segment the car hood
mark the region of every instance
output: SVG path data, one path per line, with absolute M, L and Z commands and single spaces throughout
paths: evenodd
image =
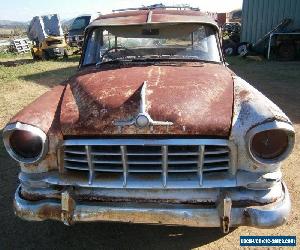
M 185 64 L 146 65 L 121 67 L 117 68 L 86 69 L 78 73 L 78 75 L 71 79 L 65 90 L 61 104 L 60 121 L 62 132 L 65 136 L 99 136 L 140 134 L 177 135 L 192 135 L 222 137 L 228 137 L 230 133 L 233 108 L 233 78 L 228 69 L 222 65 L 210 63 L 183 63 Z M 145 91 L 145 111 L 153 121 L 171 122 L 173 125 L 155 125 L 142 128 L 138 128 L 134 124 L 121 127 L 116 125 L 116 121 L 128 121 L 134 119 L 141 110 L 141 91 L 146 81 Z

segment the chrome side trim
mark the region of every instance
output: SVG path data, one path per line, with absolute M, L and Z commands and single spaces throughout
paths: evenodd
M 15 160 L 20 163 L 27 164 L 32 164 L 40 162 L 44 158 L 48 151 L 49 144 L 47 136 L 42 130 L 37 127 L 30 125 L 18 122 L 16 123 L 10 124 L 5 127 L 3 131 L 3 139 L 4 145 L 7 151 L 11 157 Z M 42 149 L 39 155 L 35 158 L 24 158 L 16 154 L 10 145 L 10 137 L 14 131 L 18 131 L 16 130 L 20 130 L 29 132 L 41 138 L 42 142 Z
M 150 116 L 147 111 L 146 102 L 146 97 L 147 81 L 144 81 L 141 90 L 140 96 L 140 100 L 139 113 L 133 118 L 129 120 L 122 120 L 114 121 L 113 123 L 114 125 L 119 127 L 120 130 L 122 130 L 122 127 L 135 125 L 137 127 L 141 128 L 149 126 L 169 126 L 173 125 L 173 123 L 168 121 L 154 121 Z M 138 123 L 140 117 L 144 117 L 142 118 L 145 119 L 145 123 L 141 124 Z

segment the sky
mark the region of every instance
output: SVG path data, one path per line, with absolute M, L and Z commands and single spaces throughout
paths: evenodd
M 31 20 L 33 16 L 58 13 L 62 20 L 69 19 L 82 14 L 95 13 L 95 12 L 108 13 L 113 9 L 133 7 L 139 7 L 143 5 L 148 5 L 160 3 L 167 5 L 188 4 L 194 7 L 199 7 L 202 11 L 219 12 L 228 12 L 242 7 L 242 0 L 185 0 L 183 1 L 175 0 L 112 0 L 9 0 L 0 0 L 0 20 L 28 21 Z

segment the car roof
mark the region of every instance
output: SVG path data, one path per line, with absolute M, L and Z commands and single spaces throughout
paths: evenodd
M 105 15 L 101 15 L 90 24 L 88 28 L 100 26 L 100 27 L 117 26 L 141 25 L 150 24 L 168 24 L 187 23 L 191 23 L 208 24 L 213 26 L 217 29 L 219 29 L 216 21 L 212 17 L 205 13 L 201 12 L 197 10 L 190 10 L 158 9 L 148 10 L 138 10 L 122 11 Z

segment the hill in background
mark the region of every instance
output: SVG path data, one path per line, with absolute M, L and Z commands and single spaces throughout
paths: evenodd
M 28 27 L 29 23 L 30 22 L 22 22 L 6 20 L 0 20 L 0 28 L 7 29 L 12 29 L 16 28 L 21 29 L 26 29 Z

